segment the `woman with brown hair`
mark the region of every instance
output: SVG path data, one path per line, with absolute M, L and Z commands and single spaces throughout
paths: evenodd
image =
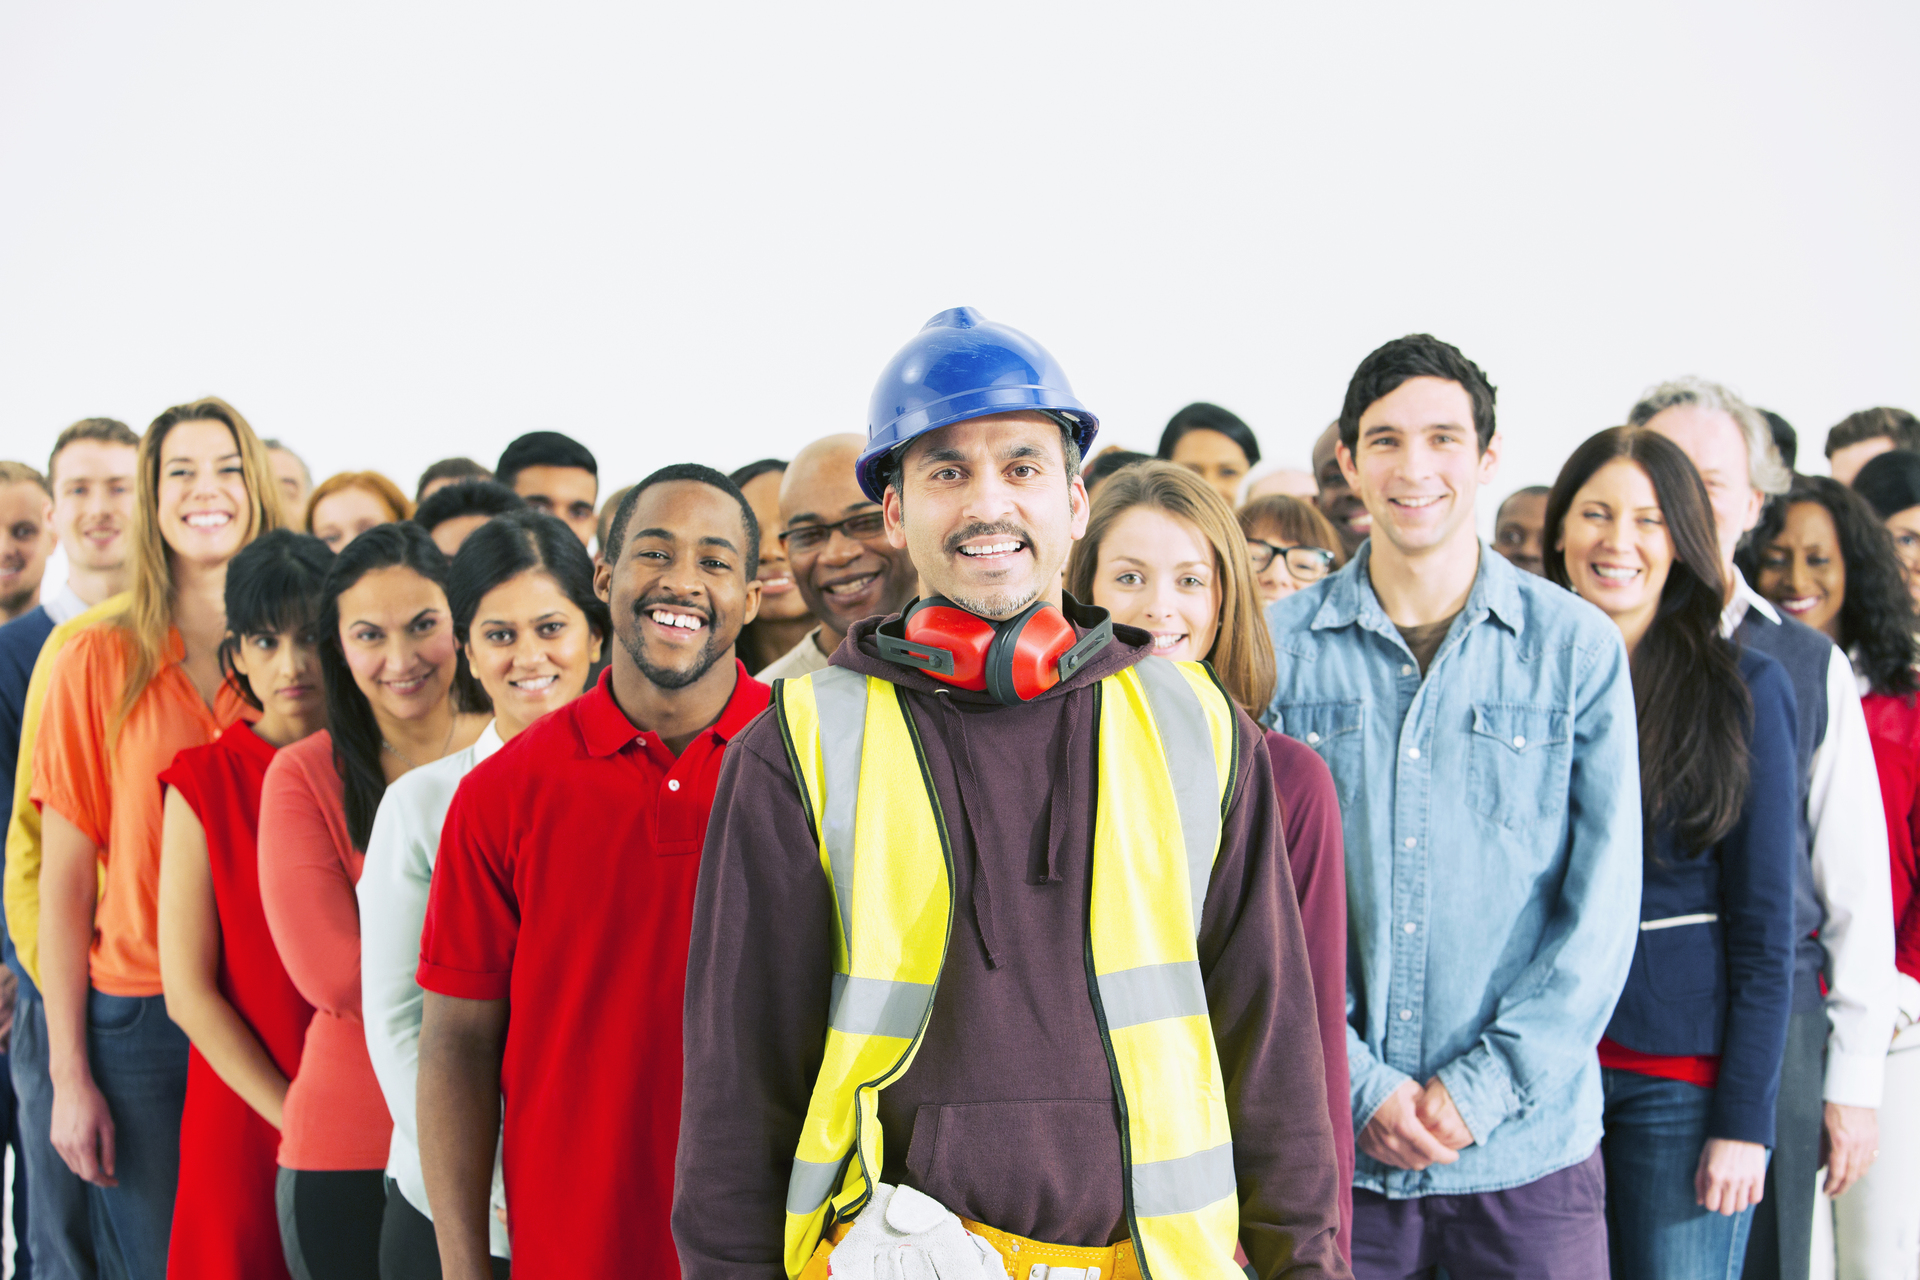
M 411 519 L 416 508 L 392 480 L 375 471 L 338 472 L 315 487 L 308 499 L 305 511 L 305 526 L 335 554 L 360 534 L 377 525 Z
M 102 1188 L 106 1218 L 132 1280 L 157 1280 L 165 1274 L 179 1158 L 178 1141 L 188 1066 L 187 1039 L 166 1015 L 158 954 L 157 898 L 164 791 L 157 779 L 181 750 L 212 742 L 241 715 L 245 703 L 224 677 L 219 652 L 227 633 L 224 593 L 227 564 L 250 540 L 282 524 L 278 488 L 264 446 L 238 412 L 221 400 L 209 398 L 162 412 L 141 441 L 137 462 L 131 597 L 125 611 L 78 634 L 55 660 L 34 755 L 31 797 L 44 818 L 39 951 L 54 1092 L 52 1143 L 75 1173 Z
M 1225 692 L 1251 715 L 1270 703 L 1275 681 L 1274 649 L 1264 621 L 1247 544 L 1231 509 L 1213 486 L 1185 466 L 1154 460 L 1123 468 L 1102 485 L 1093 503 L 1086 533 L 1071 552 L 1065 576 L 1068 593 L 1109 611 L 1115 624 L 1137 627 L 1151 634 L 1156 656 L 1209 662 Z M 1346 1052 L 1346 895 L 1339 801 L 1327 765 L 1313 749 L 1272 731 L 1265 740 L 1281 805 L 1287 855 L 1309 956 L 1326 1074 L 1327 1099 L 1341 1176 L 1340 1251 L 1351 1258 L 1351 1194 L 1354 1154 Z
M 1315 506 L 1297 497 L 1272 493 L 1241 506 L 1238 516 L 1263 604 L 1269 604 L 1321 579 L 1343 565 L 1347 558 L 1332 524 Z

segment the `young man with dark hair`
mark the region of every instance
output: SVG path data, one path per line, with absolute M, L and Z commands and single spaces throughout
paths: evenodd
M 61 590 L 0 630 L 0 794 L 7 795 L 7 854 L 37 863 L 38 810 L 27 800 L 27 787 L 19 775 L 23 744 L 30 742 L 38 719 L 27 715 L 32 673 L 48 665 L 66 638 L 106 611 L 128 584 L 128 531 L 133 518 L 138 435 L 118 420 L 90 417 L 61 431 L 50 454 L 48 472 L 53 492 L 52 527 L 66 551 L 69 575 Z M 113 1274 L 119 1260 L 98 1258 L 87 1184 L 72 1171 L 50 1142 L 53 1099 L 44 1008 L 38 990 L 16 950 L 15 928 L 0 932 L 0 949 L 18 995 L 4 1002 L 13 1019 L 8 1065 L 12 1092 L 17 1101 L 16 1187 L 29 1186 L 26 1240 L 40 1275 L 84 1279 Z M 28 947 L 38 935 L 37 898 L 15 898 L 7 916 Z
M 417 505 L 445 487 L 470 480 L 496 480 L 496 475 L 481 464 L 467 457 L 459 456 L 437 461 L 424 470 L 418 480 L 415 500 Z
M 598 491 L 597 462 L 587 447 L 560 432 L 535 431 L 518 437 L 503 451 L 494 471 L 497 481 L 515 491 L 530 507 L 561 518 L 590 550 L 596 529 L 596 506 Z
M 444 1273 L 448 1280 L 490 1280 L 488 1202 L 504 1101 L 505 1178 L 513 1273 L 521 1280 L 678 1274 L 668 1222 L 681 1096 L 681 1017 L 689 922 L 709 812 L 726 745 L 767 703 L 768 692 L 734 658 L 735 639 L 757 609 L 755 518 L 727 477 L 699 465 L 665 467 L 633 488 L 618 509 L 595 585 L 613 613 L 613 663 L 589 692 L 524 731 L 464 779 L 445 822 L 421 947 L 420 983 L 426 992 L 419 1050 L 418 1121 L 422 1165 Z
M 1877 407 L 1852 413 L 1829 430 L 1824 449 L 1832 477 L 1849 486 L 1863 465 L 1875 455 L 1897 449 L 1920 452 L 1920 418 L 1905 410 L 1891 407 Z
M 1239 1279 L 1238 1244 L 1260 1278 L 1347 1275 L 1336 1249 L 1336 1174 L 1313 997 L 1264 737 L 1201 666 L 1151 657 L 1151 637 L 1063 596 L 1060 569 L 1089 517 L 1077 462 L 1097 425 L 1050 356 L 1027 336 L 960 307 L 937 316 L 891 362 L 873 396 L 868 442 L 856 462 L 860 494 L 883 510 L 886 541 L 910 559 L 928 596 L 921 613 L 855 622 L 826 669 L 781 683 L 776 713 L 756 720 L 729 749 L 701 873 L 687 982 L 686 1081 L 673 1226 L 687 1280 L 934 1274 L 954 1280 L 1036 1274 Z M 819 522 L 843 520 L 846 504 L 829 498 Z
M 1637 726 L 1626 652 L 1617 627 L 1570 593 L 1518 570 L 1476 538 L 1475 501 L 1500 461 L 1492 385 L 1456 348 L 1424 334 L 1391 341 L 1365 358 L 1351 380 L 1339 423 L 1338 468 L 1372 517 L 1370 539 L 1341 571 L 1270 606 L 1278 670 L 1273 726 L 1321 752 L 1343 797 L 1350 928 L 1348 1056 L 1358 1148 L 1353 1237 L 1357 1278 L 1402 1280 L 1443 1267 L 1454 1276 L 1606 1280 L 1609 1271 L 1601 1155 L 1602 1088 L 1596 1050 L 1634 957 L 1641 883 Z
M 1795 882 L 1796 953 L 1792 1012 L 1776 1110 L 1776 1137 L 1762 1198 L 1755 1209 L 1744 1269 L 1747 1280 L 1805 1280 L 1809 1276 L 1816 1180 L 1824 1165 L 1829 1196 L 1842 1194 L 1878 1156 L 1878 1112 L 1896 1013 L 1895 954 L 1889 845 L 1873 748 L 1851 662 L 1825 635 L 1779 612 L 1747 583 L 1734 562 L 1741 541 L 1757 523 L 1767 496 L 1787 492 L 1792 476 L 1775 454 L 1768 424 L 1760 413 L 1726 388 L 1696 377 L 1656 385 L 1633 406 L 1627 421 L 1669 437 L 1686 452 L 1707 485 L 1727 583 L 1722 633 L 1779 661 L 1796 687 L 1800 803 Z
M 1517 567 L 1537 576 L 1544 575 L 1544 542 L 1543 537 L 1546 503 L 1550 490 L 1548 486 L 1534 485 L 1517 490 L 1502 501 L 1496 513 L 1494 548 Z
M 855 464 L 867 440 L 856 433 L 825 437 L 804 447 L 787 469 L 780 488 L 781 538 L 799 592 L 818 625 L 759 674 L 763 681 L 807 675 L 823 668 L 854 622 L 868 617 L 895 614 L 913 598 L 919 582 L 909 556 L 886 540 L 882 508 L 860 491 Z
M 522 499 L 509 488 L 489 480 L 468 480 L 441 486 L 418 506 L 412 518 L 427 531 L 442 552 L 451 559 L 468 535 L 492 518 L 526 506 Z

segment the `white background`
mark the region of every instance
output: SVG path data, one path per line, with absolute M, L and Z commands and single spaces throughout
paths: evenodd
M 1643 386 L 1684 371 L 1720 379 L 1796 423 L 1812 471 L 1827 427 L 1851 410 L 1884 402 L 1920 408 L 1919 8 L 1912 4 L 1195 6 L 1107 4 L 505 6 L 21 3 L 0 3 L 0 455 L 38 462 L 68 421 L 104 413 L 141 427 L 165 405 L 213 392 L 306 455 L 315 474 L 375 466 L 409 489 L 425 463 L 458 452 L 489 462 L 520 431 L 559 428 L 596 450 L 606 489 L 682 459 L 729 467 L 834 430 L 861 429 L 875 373 L 932 313 L 968 303 L 1049 345 L 1112 441 L 1150 450 L 1170 412 L 1196 398 L 1227 404 L 1254 425 L 1272 461 L 1304 462 L 1359 358 L 1385 339 L 1424 328 L 1459 344 L 1497 383 L 1508 457 L 1496 491 L 1548 480 L 1579 438 L 1619 420 Z

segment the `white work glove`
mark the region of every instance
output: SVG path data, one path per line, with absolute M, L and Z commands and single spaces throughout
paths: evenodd
M 834 1280 L 1007 1280 L 1008 1272 L 998 1252 L 984 1239 L 966 1230 L 960 1219 L 935 1200 L 911 1188 L 879 1183 L 848 1234 L 830 1253 L 828 1275 Z

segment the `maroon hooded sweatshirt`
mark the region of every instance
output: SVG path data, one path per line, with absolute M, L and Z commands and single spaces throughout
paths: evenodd
M 1097 1247 L 1127 1238 L 1120 1118 L 1085 973 L 1095 787 L 1094 684 L 1148 657 L 1150 637 L 1128 626 L 1070 679 L 1018 708 L 949 686 L 878 657 L 872 618 L 854 627 L 831 663 L 895 683 L 919 731 L 953 846 L 955 912 L 951 941 L 925 1036 L 911 1069 L 880 1095 L 884 1181 L 913 1186 L 964 1217 L 1048 1243 Z M 774 715 L 764 712 L 732 741 L 719 782 L 696 895 L 687 983 L 684 1090 L 672 1225 L 685 1280 L 780 1280 L 788 1174 L 825 1045 L 832 971 L 832 897 Z M 1338 1177 L 1307 952 L 1283 845 L 1283 822 L 1263 733 L 1240 714 L 1238 771 L 1197 942 L 1231 1118 L 1243 1244 L 1260 1278 L 1350 1275 L 1336 1248 Z

